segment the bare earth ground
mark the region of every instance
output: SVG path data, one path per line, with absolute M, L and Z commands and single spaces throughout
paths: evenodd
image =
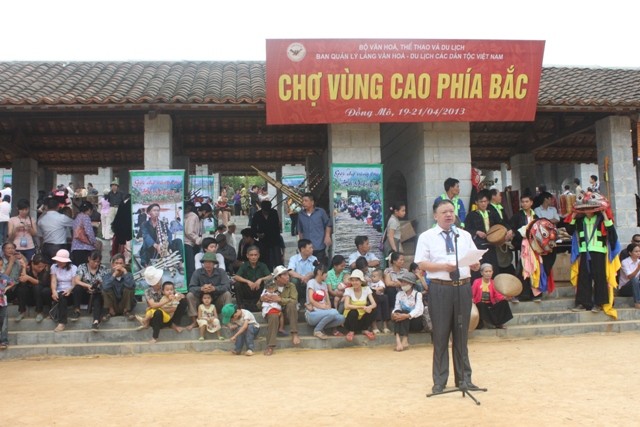
M 84 426 L 137 425 L 186 426 L 197 425 L 373 426 L 418 425 L 486 426 L 571 425 L 638 425 L 640 333 L 542 338 L 527 340 L 472 340 L 470 350 L 474 384 L 490 389 L 487 393 L 474 393 L 481 406 L 457 393 L 425 398 L 431 387 L 431 345 L 415 345 L 408 351 L 397 353 L 388 348 L 361 348 L 330 350 L 283 350 L 268 358 L 258 354 L 251 358 L 219 352 L 204 354 L 159 354 L 128 357 L 102 357 L 8 361 L 0 363 L 2 395 L 0 407 L 3 426 L 64 425 Z M 413 336 L 414 344 L 421 337 Z

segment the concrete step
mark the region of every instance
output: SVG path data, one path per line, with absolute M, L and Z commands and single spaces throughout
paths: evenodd
M 138 323 L 129 323 L 120 328 L 107 324 L 102 325 L 96 333 L 90 329 L 90 321 L 69 323 L 63 332 L 52 332 L 56 325 L 50 321 L 46 324 L 41 325 L 39 329 L 18 331 L 10 329 L 9 334 L 9 344 L 17 345 L 52 344 L 106 342 L 132 342 L 151 337 L 151 328 L 140 331 L 136 330 Z M 169 328 L 163 328 L 161 332 L 162 339 L 167 341 L 192 340 L 199 340 L 199 331 L 196 327 L 190 331 L 185 329 L 183 332 L 179 333 Z M 298 329 L 300 336 L 312 336 L 314 328 L 306 323 L 298 323 Z M 221 331 L 221 336 L 228 338 L 233 334 L 224 326 Z M 259 336 L 264 337 L 267 331 L 267 324 L 261 324 Z M 215 335 L 207 333 L 206 338 L 215 339 Z M 285 330 L 291 330 L 288 325 Z
M 640 331 L 640 321 L 636 320 L 621 320 L 617 321 L 603 321 L 579 323 L 536 324 L 532 325 L 522 325 L 512 326 L 508 323 L 506 329 L 488 329 L 476 330 L 470 335 L 470 339 L 495 337 L 506 338 L 525 338 L 539 336 L 570 335 L 593 333 L 617 333 L 631 331 Z
M 230 340 L 220 341 L 210 338 L 200 342 L 196 339 L 183 340 L 166 340 L 167 333 L 174 331 L 163 330 L 160 335 L 160 340 L 154 344 L 148 343 L 149 335 L 137 341 L 119 342 L 82 342 L 78 343 L 11 345 L 8 350 L 0 352 L 0 360 L 24 358 L 32 358 L 68 356 L 113 355 L 132 355 L 144 353 L 231 351 L 234 345 Z M 356 335 L 352 342 L 348 342 L 342 337 L 331 337 L 324 341 L 311 336 L 301 336 L 300 349 L 325 349 L 355 347 L 387 346 L 391 348 L 395 345 L 395 337 L 391 334 L 377 336 L 373 342 L 361 335 Z M 410 342 L 415 345 L 430 343 L 430 335 L 425 333 L 411 335 Z M 290 337 L 277 338 L 277 349 L 292 348 Z M 259 337 L 255 342 L 255 350 L 258 354 L 264 350 L 266 343 L 265 337 Z
M 513 313 L 541 312 L 550 311 L 559 311 L 568 309 L 575 306 L 574 298 L 556 298 L 548 299 L 544 298 L 541 302 L 526 301 L 522 301 L 519 303 L 510 303 L 510 306 Z M 633 298 L 629 297 L 616 297 L 614 301 L 614 306 L 619 309 L 633 307 L 634 305 Z

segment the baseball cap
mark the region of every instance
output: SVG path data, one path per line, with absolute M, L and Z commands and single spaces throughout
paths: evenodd
M 229 303 L 231 304 L 228 304 L 224 305 L 221 311 L 222 319 L 222 324 L 227 324 L 230 322 L 231 318 L 237 310 L 237 306 L 234 304 Z

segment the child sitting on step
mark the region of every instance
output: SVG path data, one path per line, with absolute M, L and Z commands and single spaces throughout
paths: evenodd
M 197 323 L 199 328 L 200 334 L 199 340 L 202 341 L 205 339 L 205 330 L 211 333 L 216 333 L 217 339 L 220 340 L 225 340 L 220 334 L 221 325 L 217 315 L 217 311 L 214 304 L 212 304 L 212 296 L 208 293 L 204 293 L 202 296 L 202 303 L 199 305 L 198 310 Z

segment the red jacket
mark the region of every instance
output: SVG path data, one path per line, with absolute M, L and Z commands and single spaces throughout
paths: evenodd
M 478 278 L 473 282 L 472 289 L 472 296 L 473 302 L 477 304 L 482 301 L 482 278 Z M 489 284 L 490 303 L 493 305 L 503 300 L 504 300 L 504 296 L 498 292 L 495 288 L 494 282 L 492 279 Z

